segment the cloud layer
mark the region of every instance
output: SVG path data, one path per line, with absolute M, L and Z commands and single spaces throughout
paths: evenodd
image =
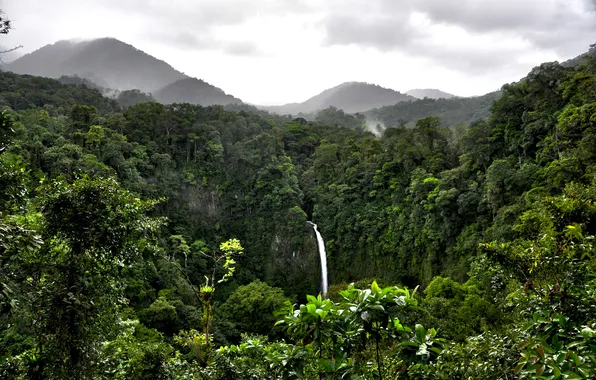
M 4 0 L 0 0 L 0 9 L 4 9 L 14 22 L 15 30 L 0 40 L 0 45 L 9 46 L 24 45 L 27 52 L 61 39 L 102 37 L 109 36 L 120 39 L 166 61 L 183 72 L 206 80 L 241 98 L 254 102 L 279 103 L 303 100 L 324 89 L 346 81 L 368 81 L 403 91 L 413 88 L 437 88 L 460 95 L 482 94 L 496 89 L 504 83 L 520 79 L 534 66 L 544 61 L 569 59 L 587 50 L 596 40 L 596 0 L 168 0 Z
M 456 1 L 434 0 L 331 0 L 323 24 L 326 34 L 325 43 L 329 45 L 355 45 L 365 48 L 374 48 L 383 51 L 398 51 L 440 62 L 449 67 L 459 67 L 463 70 L 488 71 L 497 67 L 513 63 L 525 51 L 538 49 L 552 52 L 559 56 L 566 57 L 586 49 L 590 42 L 596 38 L 596 0 L 462 0 Z

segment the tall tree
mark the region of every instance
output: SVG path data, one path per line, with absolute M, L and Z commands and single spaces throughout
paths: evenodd
M 33 304 L 28 305 L 32 314 L 37 316 L 32 322 L 36 340 L 38 361 L 31 376 L 39 378 L 69 378 L 74 379 L 89 378 L 92 373 L 99 345 L 111 331 L 122 301 L 123 289 L 121 282 L 121 271 L 143 255 L 153 244 L 146 238 L 159 228 L 161 220 L 145 215 L 158 202 L 141 200 L 122 188 L 114 179 L 91 179 L 84 177 L 72 183 L 58 181 L 49 184 L 41 190 L 42 231 L 45 243 L 37 253 L 23 258 L 23 264 L 30 272 L 29 286 L 33 294 Z

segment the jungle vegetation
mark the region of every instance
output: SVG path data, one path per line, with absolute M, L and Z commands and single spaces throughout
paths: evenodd
M 119 103 L 83 83 L 64 83 L 51 79 L 0 72 L 0 378 L 7 379 L 508 379 L 520 378 L 587 379 L 596 377 L 596 247 L 596 60 L 588 58 L 575 67 L 550 62 L 536 67 L 520 82 L 503 86 L 488 115 L 467 125 L 451 126 L 435 116 L 388 125 L 381 137 L 343 122 L 346 115 L 333 109 L 314 122 L 251 112 L 251 108 L 158 103 L 142 92 L 123 93 Z M 331 287 L 327 298 L 320 297 L 317 245 L 307 220 L 315 221 L 326 240 Z

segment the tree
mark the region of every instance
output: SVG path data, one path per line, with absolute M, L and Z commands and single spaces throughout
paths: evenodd
M 213 297 L 216 287 L 216 285 L 227 281 L 232 277 L 235 271 L 235 263 L 234 256 L 242 254 L 244 249 L 241 245 L 239 239 L 231 239 L 220 244 L 219 252 L 213 252 L 205 255 L 213 261 L 213 267 L 211 277 L 205 276 L 205 284 L 199 288 L 200 297 L 204 307 L 203 312 L 203 321 L 204 325 L 205 341 L 207 345 L 206 358 L 209 358 L 211 347 L 211 335 L 213 315 Z M 216 274 L 221 270 L 224 270 L 221 276 L 216 282 Z
M 147 237 L 158 229 L 163 221 L 146 215 L 158 202 L 141 200 L 122 188 L 114 179 L 92 179 L 84 177 L 72 183 L 59 181 L 50 183 L 41 189 L 40 211 L 43 217 L 42 227 L 45 244 L 32 256 L 22 257 L 23 265 L 29 268 L 32 277 L 27 281 L 34 294 L 34 303 L 29 305 L 31 315 L 38 315 L 32 322 L 35 333 L 37 361 L 33 370 L 33 377 L 52 377 L 77 379 L 90 377 L 96 360 L 98 344 L 110 333 L 122 301 L 121 270 L 142 257 L 143 253 L 153 247 Z
M 12 26 L 11 22 L 6 16 L 3 12 L 1 8 L 0 11 L 0 34 L 7 34 L 12 30 Z M 19 49 L 23 47 L 19 45 L 10 49 L 4 50 L 5 51 L 0 51 L 0 55 L 7 53 L 9 53 Z M 0 64 L 2 61 L 0 56 L 0 58 Z
M 273 313 L 284 307 L 290 306 L 290 301 L 283 294 L 282 290 L 278 288 L 274 288 L 263 282 L 257 280 L 247 285 L 238 287 L 220 308 L 218 314 L 223 318 L 228 320 L 240 331 L 263 335 L 270 335 L 277 319 Z
M 4 152 L 11 141 L 13 134 L 14 136 L 13 122 L 12 117 L 8 111 L 2 110 L 0 113 L 0 154 Z
M 198 339 L 205 345 L 205 349 L 195 350 L 198 354 L 197 359 L 202 365 L 206 365 L 210 358 L 212 346 L 212 328 L 214 312 L 213 298 L 217 286 L 222 283 L 227 282 L 233 275 L 236 270 L 234 257 L 243 253 L 244 248 L 241 245 L 239 239 L 230 239 L 221 243 L 218 251 L 207 252 L 201 251 L 198 252 L 209 259 L 212 263 L 210 276 L 204 275 L 205 283 L 200 286 L 191 285 L 199 301 L 203 306 L 203 336 L 199 337 L 196 332 L 181 332 L 181 337 L 191 334 L 182 340 L 189 342 L 188 337 L 192 343 L 193 340 Z M 183 238 L 179 236 L 172 236 L 173 240 L 177 241 L 178 247 L 187 255 L 190 250 Z M 192 284 L 185 264 L 184 270 L 180 264 L 176 263 L 178 270 L 185 275 L 189 283 Z
M 464 341 L 469 337 L 479 334 L 488 328 L 500 324 L 498 309 L 492 306 L 490 302 L 482 298 L 482 292 L 471 282 L 460 284 L 447 277 L 435 277 L 424 291 L 426 295 L 423 306 L 429 311 L 431 325 L 445 326 L 441 335 L 453 341 Z
M 9 32 L 12 28 L 11 22 L 0 8 L 0 34 L 8 34 Z
M 116 99 L 122 108 L 127 108 L 141 103 L 154 102 L 156 101 L 151 94 L 145 93 L 137 89 L 133 89 L 131 90 L 126 90 L 119 93 L 117 99 Z

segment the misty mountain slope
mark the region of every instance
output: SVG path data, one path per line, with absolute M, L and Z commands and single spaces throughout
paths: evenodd
M 454 125 L 464 122 L 471 122 L 480 119 L 487 118 L 490 114 L 490 110 L 493 102 L 501 96 L 501 91 L 496 91 L 482 96 L 466 98 L 436 99 L 421 99 L 410 102 L 404 102 L 393 105 L 371 110 L 365 113 L 368 119 L 373 121 L 382 123 L 387 127 L 397 126 L 403 123 L 414 123 L 421 119 L 432 116 L 437 116 L 441 118 L 442 124 L 447 126 Z
M 54 44 L 45 46 L 16 60 L 4 68 L 9 71 L 20 74 L 26 74 L 56 78 L 66 75 L 87 78 L 98 84 L 115 89 L 138 89 L 148 92 L 153 91 L 173 82 L 188 77 L 164 62 L 141 51 L 130 45 L 113 38 L 103 38 L 94 40 L 78 42 L 68 41 L 59 41 Z
M 493 102 L 501 96 L 501 91 L 495 91 L 482 96 L 465 98 L 454 97 L 449 99 L 421 99 L 411 102 L 406 102 L 371 110 L 365 113 L 368 120 L 374 122 L 381 123 L 386 127 L 396 126 L 405 123 L 411 125 L 415 123 L 419 120 L 431 116 L 439 116 L 443 125 L 452 126 L 464 122 L 468 123 L 480 119 L 488 118 Z M 596 58 L 596 47 L 592 47 L 589 51 L 574 58 L 561 63 L 564 67 L 570 67 L 577 66 L 583 62 L 589 57 Z
M 457 96 L 437 89 L 413 89 L 406 92 L 409 95 L 419 99 L 429 98 L 432 99 L 449 99 Z
M 105 83 L 102 85 L 101 83 L 95 82 L 90 78 L 84 78 L 76 75 L 71 76 L 64 75 L 57 79 L 60 83 L 68 85 L 86 86 L 88 88 L 97 90 L 106 96 L 108 96 L 110 89 L 105 87 Z
M 194 78 L 186 78 L 167 85 L 153 93 L 156 100 L 164 104 L 179 103 L 188 103 L 201 105 L 205 106 L 218 104 L 223 105 L 242 103 L 241 100 L 225 93 L 224 91 L 201 80 Z
M 17 74 L 24 74 L 48 77 L 58 77 L 64 74 L 71 74 L 64 72 L 66 70 L 65 63 L 69 61 L 75 50 L 76 43 L 62 40 L 50 45 L 45 46 L 21 57 L 8 65 L 6 69 Z
M 562 65 L 567 67 L 571 67 L 579 65 L 581 63 L 586 59 L 590 57 L 595 58 L 596 58 L 596 44 L 590 48 L 588 52 L 582 54 L 576 57 L 563 62 Z
M 334 107 L 349 113 L 363 112 L 375 108 L 415 99 L 414 97 L 389 89 L 377 85 L 360 82 L 348 82 L 327 90 L 301 103 L 293 103 L 280 106 L 264 106 L 259 108 L 280 114 L 286 114 L 313 113 L 330 107 Z

